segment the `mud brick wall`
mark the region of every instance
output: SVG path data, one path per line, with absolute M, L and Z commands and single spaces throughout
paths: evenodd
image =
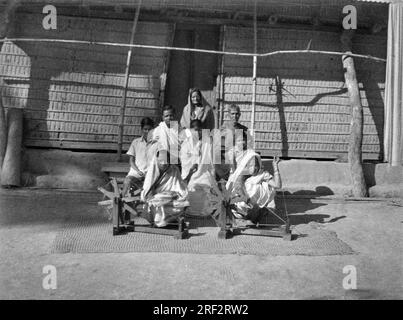
M 350 125 L 350 108 L 347 90 L 344 85 L 344 75 L 340 56 L 312 54 L 284 54 L 258 59 L 257 80 L 257 97 L 255 121 L 256 147 L 264 155 L 280 154 L 284 156 L 311 158 L 340 158 L 346 157 Z M 355 63 L 364 113 L 363 159 L 380 159 L 382 154 L 385 70 L 386 64 L 367 60 L 355 59 Z M 273 29 L 258 30 L 258 52 L 262 53 L 280 50 L 292 50 L 307 49 L 309 42 L 311 50 L 341 51 L 340 34 L 332 32 Z M 242 123 L 249 127 L 251 118 L 252 82 L 252 57 L 224 56 L 224 107 L 234 103 L 239 105 L 242 111 Z M 249 28 L 225 27 L 225 51 L 253 52 L 253 30 Z M 386 58 L 386 37 L 371 35 L 358 35 L 354 38 L 353 53 L 367 54 Z M 229 116 L 226 112 L 223 121 Z
M 75 44 L 21 42 L 17 43 L 8 42 L 3 45 L 0 55 L 0 75 L 4 80 L 6 87 L 2 88 L 6 107 L 24 107 L 25 126 L 24 141 L 25 146 L 37 146 L 90 149 L 116 149 L 119 119 L 124 83 L 126 59 L 128 48 Z M 148 116 L 155 118 L 159 117 L 161 80 L 167 55 L 167 51 L 142 49 L 134 49 L 131 63 L 124 132 L 124 149 L 126 149 L 133 138 L 139 134 L 141 117 Z M 27 14 L 19 13 L 16 19 L 14 37 L 68 39 L 125 43 L 129 43 L 132 21 L 58 16 L 57 30 L 43 30 L 42 23 L 43 15 Z M 136 43 L 152 45 L 168 45 L 173 33 L 173 24 L 140 22 L 138 26 L 135 38 Z

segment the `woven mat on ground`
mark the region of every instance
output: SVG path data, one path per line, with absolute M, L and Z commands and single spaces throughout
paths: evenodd
M 327 230 L 315 224 L 298 225 L 298 232 L 303 234 L 297 236 L 294 241 L 286 241 L 280 238 L 244 235 L 237 235 L 225 240 L 218 239 L 217 235 L 219 230 L 212 219 L 204 218 L 197 219 L 193 218 L 187 219 L 190 223 L 190 235 L 189 239 L 179 240 L 175 239 L 171 236 L 133 232 L 115 236 L 112 235 L 112 223 L 106 219 L 99 218 L 87 219 L 66 221 L 57 234 L 51 249 L 51 253 L 113 253 L 136 252 L 161 252 L 203 254 L 245 254 L 269 256 L 304 255 L 312 256 L 353 254 L 354 252 L 349 246 L 338 238 L 335 232 Z

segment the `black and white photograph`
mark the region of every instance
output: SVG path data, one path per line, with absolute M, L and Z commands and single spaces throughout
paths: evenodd
M 403 300 L 403 0 L 0 0 L 0 300 L 127 300 L 149 317 L 186 318 L 251 315 L 268 308 L 251 303 L 278 300 Z M 134 315 L 128 303 L 127 316 Z

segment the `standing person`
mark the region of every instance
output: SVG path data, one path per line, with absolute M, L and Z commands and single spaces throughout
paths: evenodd
M 152 145 L 149 151 L 150 155 L 149 154 L 150 159 L 155 155 L 156 151 L 161 149 L 168 150 L 171 157 L 170 163 L 174 164 L 178 164 L 179 150 L 180 145 L 179 141 L 178 124 L 176 120 L 176 115 L 175 110 L 172 105 L 168 105 L 163 108 L 162 120 L 156 128 L 150 132 L 150 144 Z
M 126 195 L 131 186 L 135 185 L 140 188 L 144 179 L 145 175 L 147 171 L 147 167 L 149 163 L 148 154 L 148 143 L 147 138 L 149 131 L 153 129 L 154 123 L 152 119 L 146 117 L 141 120 L 141 137 L 137 138 L 133 140 L 127 153 L 129 156 L 130 169 L 127 176 L 126 176 L 123 184 L 123 188 L 122 192 L 124 197 Z
M 239 122 L 241 115 L 240 109 L 238 105 L 231 104 L 228 109 L 230 120 L 223 125 L 222 129 L 222 136 L 226 139 L 232 138 L 232 145 L 231 150 L 226 150 L 226 152 L 232 151 L 233 155 L 234 167 L 239 160 L 239 157 L 243 154 L 243 150 L 252 149 L 252 144 L 253 140 L 252 136 L 248 133 L 248 128 L 240 123 Z
M 214 113 L 212 108 L 208 105 L 203 105 L 203 98 L 200 90 L 196 88 L 190 90 L 188 101 L 188 104 L 184 107 L 182 116 L 180 122 L 181 127 L 184 129 L 189 129 L 191 120 L 197 119 L 201 121 L 202 129 L 207 129 L 212 130 L 215 126 Z

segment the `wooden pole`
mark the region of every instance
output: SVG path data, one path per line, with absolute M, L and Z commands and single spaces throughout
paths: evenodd
M 133 47 L 130 47 L 128 51 L 126 64 L 125 77 L 125 84 L 123 93 L 121 110 L 120 115 L 119 131 L 118 140 L 118 161 L 122 161 L 122 149 L 123 141 L 124 123 L 126 104 L 128 86 L 129 82 L 130 70 L 130 65 L 132 54 Z M 139 0 L 136 12 L 134 19 L 133 24 L 130 41 L 130 45 L 132 45 L 134 41 L 134 38 L 137 26 L 140 10 L 142 0 Z
M 257 0 L 255 0 L 254 5 L 254 47 L 253 66 L 252 87 L 252 95 L 251 116 L 251 129 L 253 138 L 254 138 L 255 118 L 256 100 L 257 74 L 257 20 Z M 253 139 L 253 149 L 255 149 L 255 139 Z
M 224 56 L 220 55 L 218 61 L 219 59 L 218 68 L 217 91 L 217 99 L 218 113 L 216 121 L 216 127 L 217 129 L 221 128 L 221 126 L 223 122 L 224 112 L 225 112 L 224 107 Z M 220 29 L 220 34 L 219 47 L 223 52 L 225 49 L 225 26 L 221 26 Z
M 7 142 L 7 126 L 4 107 L 2 101 L 2 94 L 3 84 L 4 86 L 2 79 L 0 79 L 0 174 L 1 174 L 1 170 L 6 150 Z M 0 175 L 0 179 L 1 179 L 1 175 Z
M 7 124 L 4 106 L 3 104 L 2 95 L 3 89 L 5 86 L 3 79 L 0 76 L 0 181 L 1 179 L 1 171 L 5 155 L 7 143 Z M 3 42 L 10 30 L 9 31 L 10 21 L 12 16 L 19 3 L 15 0 L 8 0 L 0 13 L 0 40 L 2 40 L 0 43 L 0 53 L 2 46 Z
M 352 180 L 353 192 L 353 197 L 366 197 L 368 194 L 362 164 L 362 151 L 363 129 L 363 112 L 353 58 L 349 54 L 352 50 L 352 39 L 354 35 L 354 30 L 344 30 L 341 39 L 342 50 L 346 53 L 342 58 L 342 60 L 344 71 L 345 83 L 348 91 L 351 108 L 351 117 L 352 115 L 348 151 L 348 159 L 350 167 L 350 171 Z
M 1 175 L 1 185 L 9 187 L 16 187 L 20 186 L 21 168 L 21 158 L 22 142 L 23 110 L 16 108 L 9 109 L 7 114 L 8 122 L 8 136 L 7 146 L 2 168 Z

